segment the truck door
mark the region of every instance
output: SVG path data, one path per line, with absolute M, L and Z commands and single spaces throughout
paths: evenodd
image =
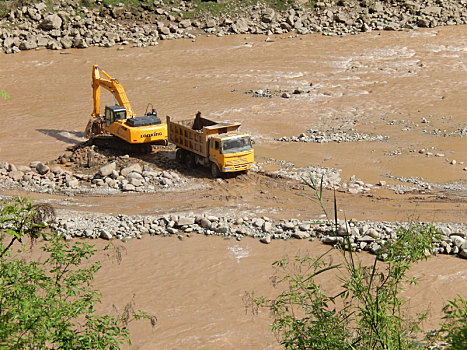
M 221 158 L 221 144 L 220 140 L 217 140 L 211 139 L 210 146 L 210 159 L 214 161 L 221 166 L 222 166 Z

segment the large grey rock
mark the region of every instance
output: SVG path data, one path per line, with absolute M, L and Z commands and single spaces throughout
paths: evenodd
M 16 166 L 12 163 L 9 163 L 7 167 L 7 170 L 10 172 L 16 171 L 18 170 Z
M 62 24 L 62 20 L 59 15 L 55 14 L 51 14 L 44 18 L 40 25 L 40 28 L 47 30 L 60 29 Z
M 62 37 L 60 40 L 60 42 L 61 44 L 64 49 L 69 49 L 73 46 L 73 42 L 71 38 L 67 37 Z
M 180 216 L 176 222 L 176 226 L 178 226 L 193 225 L 195 223 L 195 219 L 193 217 L 189 217 L 181 216 L 181 218 Z
M 23 177 L 24 173 L 20 171 L 12 171 L 8 173 L 8 175 L 9 177 L 16 181 L 20 181 Z
M 17 170 L 20 171 L 24 172 L 24 173 L 32 171 L 31 170 L 31 168 L 27 166 L 19 165 L 21 166 L 17 166 Z
M 133 185 L 129 183 L 125 185 L 122 188 L 123 191 L 127 192 L 131 191 L 135 191 L 136 187 Z
M 261 218 L 258 218 L 253 221 L 253 225 L 257 227 L 262 227 L 265 222 L 265 220 Z
M 206 229 L 212 228 L 211 227 L 212 224 L 211 221 L 206 218 L 202 218 L 200 221 L 200 226 Z
M 142 166 L 138 163 L 134 163 L 120 170 L 120 174 L 123 176 L 126 176 L 131 173 L 134 172 L 141 174 L 142 174 Z
M 467 259 L 467 242 L 464 242 L 461 247 L 457 248 L 459 249 L 459 256 L 465 259 Z
M 115 169 L 116 171 L 116 162 L 112 162 L 103 166 L 99 169 L 98 174 L 103 177 L 110 176 Z
M 271 231 L 273 226 L 271 222 L 267 221 L 263 223 L 262 228 L 263 232 L 269 232 Z
M 239 34 L 244 34 L 248 32 L 249 31 L 249 27 L 248 22 L 245 18 L 239 18 L 231 27 L 233 32 Z
M 332 236 L 325 236 L 321 238 L 321 241 L 325 244 L 334 244 L 338 242 L 338 237 Z
M 86 48 L 89 46 L 84 38 L 75 38 L 74 43 L 73 41 L 73 46 L 77 48 Z
M 8 48 L 10 48 L 16 45 L 16 46 L 19 45 L 19 38 L 16 38 L 8 37 L 4 39 L 3 43 L 3 47 Z
M 73 179 L 69 179 L 66 181 L 66 185 L 71 188 L 77 188 L 79 185 L 79 180 L 75 178 L 71 178 Z
M 450 236 L 450 237 L 454 245 L 460 248 L 466 241 L 465 239 L 459 236 L 453 235 Z
M 294 238 L 301 239 L 305 239 L 310 237 L 310 234 L 307 232 L 297 230 L 293 234 L 292 232 L 292 237 Z
M 218 233 L 224 234 L 228 232 L 228 226 L 223 224 L 221 224 L 219 225 L 215 228 L 215 231 Z
M 39 162 L 36 166 L 36 170 L 40 175 L 44 175 L 48 173 L 50 169 L 47 165 L 41 162 Z
M 30 18 L 36 21 L 39 21 L 42 17 L 38 11 L 34 8 L 33 7 L 29 7 L 27 12 Z
M 137 187 L 143 186 L 144 183 L 142 179 L 135 178 L 131 178 L 129 183 L 134 186 Z
M 127 179 L 137 179 L 142 180 L 143 178 L 142 174 L 141 174 L 137 172 L 130 172 L 127 176 L 126 175 Z
M 34 5 L 35 7 L 39 12 L 47 8 L 47 5 L 45 3 L 41 2 L 39 3 L 37 3 Z
M 367 230 L 364 234 L 376 239 L 381 237 L 381 235 L 378 231 L 373 228 L 371 228 Z
M 261 18 L 264 23 L 270 23 L 274 20 L 275 12 L 274 10 L 270 8 L 266 8 L 263 12 Z
M 179 22 L 179 27 L 182 28 L 187 28 L 191 27 L 191 21 L 190 19 L 186 19 Z
M 104 229 L 102 230 L 101 230 L 100 234 L 100 238 L 107 240 L 113 239 L 111 238 L 113 237 L 111 233 Z

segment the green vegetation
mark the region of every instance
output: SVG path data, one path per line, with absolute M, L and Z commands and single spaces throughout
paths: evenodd
M 101 267 L 101 263 L 91 260 L 97 250 L 83 241 L 71 245 L 56 233 L 44 233 L 45 224 L 44 220 L 54 215 L 53 208 L 48 205 L 33 205 L 30 201 L 19 198 L 1 204 L 0 221 L 3 227 L 0 238 L 0 349 L 118 349 L 122 343 L 130 343 L 129 332 L 126 326 L 133 320 L 148 319 L 154 326 L 156 319 L 143 311 L 135 311 L 132 301 L 127 305 L 122 315 L 98 315 L 94 309 L 101 300 L 101 294 L 92 287 L 93 276 Z M 28 250 L 34 247 L 33 243 L 39 236 L 47 240 L 42 248 L 44 258 L 39 260 L 29 258 Z M 31 240 L 31 248 L 26 248 L 25 240 Z
M 398 295 L 405 286 L 418 282 L 408 277 L 411 264 L 423 260 L 432 249 L 439 233 L 431 226 L 421 226 L 415 225 L 406 229 L 401 229 L 397 232 L 398 240 L 384 244 L 370 265 L 363 264 L 353 252 L 351 242 L 347 234 L 343 245 L 337 247 L 343 262 L 334 265 L 328 252 L 316 258 L 297 256 L 293 259 L 284 259 L 274 262 L 277 273 L 273 279 L 275 286 L 280 288 L 280 294 L 272 299 L 262 297 L 252 300 L 257 306 L 268 308 L 274 316 L 272 327 L 282 345 L 287 349 L 405 349 L 425 349 L 428 341 L 420 328 L 420 324 L 426 317 L 426 309 L 411 319 L 407 317 L 404 308 L 404 300 Z M 451 349 L 461 349 L 466 344 L 467 328 L 467 302 L 459 297 L 445 307 L 445 323 L 439 331 L 432 332 L 428 338 L 432 345 L 447 342 Z M 312 192 L 311 200 L 320 205 L 329 220 L 329 214 L 323 199 L 322 181 L 320 185 L 311 177 L 306 183 Z M 340 291 L 331 295 L 325 292 L 318 280 L 328 280 L 337 277 L 341 286 Z M 336 198 L 334 193 L 334 210 L 333 225 L 335 235 L 341 229 L 337 216 Z
M 7 94 L 6 90 L 2 89 L 0 89 L 0 97 L 4 99 L 5 100 L 10 99 L 10 97 L 8 93 Z M 2 78 L 0 75 L 0 79 Z

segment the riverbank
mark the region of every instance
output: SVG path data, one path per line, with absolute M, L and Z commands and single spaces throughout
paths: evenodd
M 446 0 L 442 1 L 356 1 L 297 1 L 279 5 L 273 1 L 229 1 L 219 4 L 211 2 L 209 6 L 203 1 L 157 1 L 145 3 L 115 2 L 95 0 L 80 2 L 61 0 L 59 1 L 22 3 L 21 7 L 14 2 L 5 2 L 1 12 L 4 16 L 0 21 L 0 47 L 6 53 L 16 53 L 20 51 L 45 48 L 56 50 L 94 46 L 111 47 L 116 45 L 144 47 L 157 45 L 158 41 L 183 38 L 195 40 L 198 35 L 262 34 L 267 35 L 279 34 L 302 35 L 313 33 L 320 33 L 326 35 L 342 35 L 381 30 L 395 31 L 467 24 L 467 1 Z

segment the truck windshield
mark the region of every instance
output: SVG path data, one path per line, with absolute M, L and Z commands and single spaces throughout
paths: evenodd
M 246 136 L 242 136 L 240 137 L 230 138 L 226 140 L 223 140 L 222 145 L 224 155 L 225 154 L 247 151 L 252 149 L 250 137 Z

